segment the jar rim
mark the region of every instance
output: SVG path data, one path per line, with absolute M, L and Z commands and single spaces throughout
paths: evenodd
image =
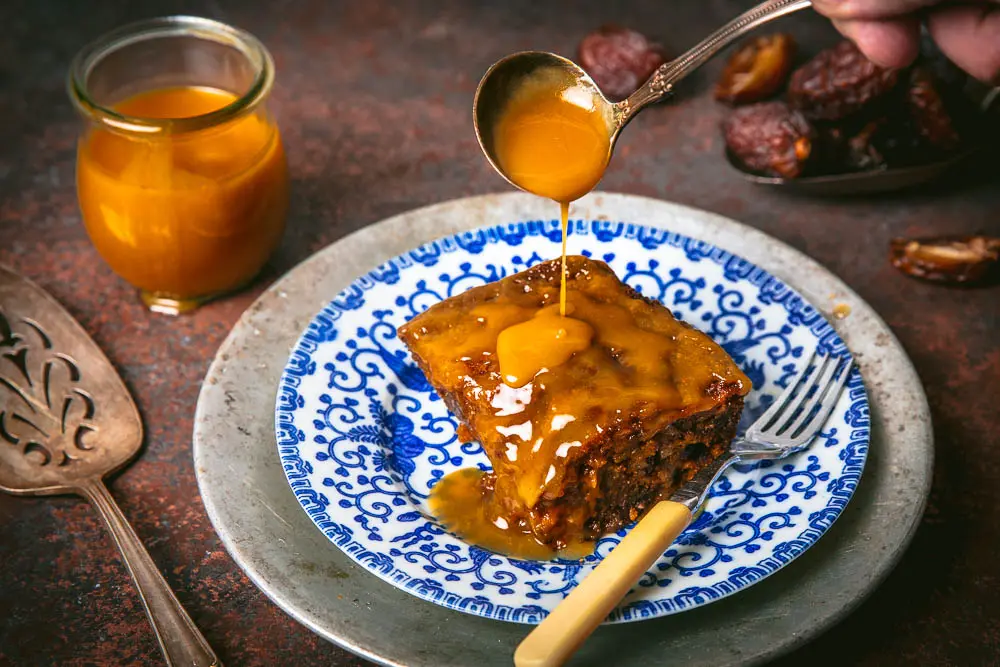
M 274 63 L 270 53 L 258 39 L 248 32 L 221 22 L 201 17 L 174 15 L 129 23 L 102 35 L 82 48 L 75 56 L 70 66 L 67 84 L 69 95 L 77 110 L 84 116 L 113 130 L 150 136 L 193 132 L 213 127 L 253 110 L 270 93 L 274 79 Z M 107 56 L 124 47 L 146 40 L 179 36 L 195 37 L 213 41 L 233 47 L 249 60 L 256 70 L 255 78 L 248 89 L 227 105 L 207 113 L 183 118 L 155 118 L 127 115 L 95 102 L 88 93 L 87 80 L 93 69 Z

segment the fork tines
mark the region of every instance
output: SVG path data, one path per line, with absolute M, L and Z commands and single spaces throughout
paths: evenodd
M 790 380 L 785 390 L 751 428 L 755 432 L 752 437 L 771 441 L 780 440 L 790 445 L 810 440 L 823 425 L 835 405 L 852 369 L 853 361 L 849 355 L 833 355 L 817 356 L 814 350 L 808 358 L 798 376 Z

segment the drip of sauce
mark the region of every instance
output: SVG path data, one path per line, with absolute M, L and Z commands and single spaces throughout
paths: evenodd
M 838 319 L 844 319 L 849 316 L 851 312 L 851 308 L 848 304 L 844 303 L 839 303 L 834 306 L 832 313 Z
M 561 270 L 560 293 L 560 307 L 559 312 L 561 316 L 567 317 L 567 296 L 566 265 L 568 226 L 568 218 L 569 202 L 560 202 L 561 236 Z
M 502 169 L 518 186 L 531 193 L 554 200 L 560 205 L 562 243 L 559 315 L 564 321 L 562 325 L 545 319 L 539 322 L 526 323 L 504 334 L 506 343 L 497 350 L 503 368 L 517 368 L 518 372 L 503 376 L 515 378 L 513 386 L 521 386 L 541 369 L 564 363 L 572 354 L 585 348 L 593 334 L 590 327 L 567 316 L 566 256 L 569 204 L 593 189 L 604 173 L 610 155 L 610 136 L 605 116 L 593 104 L 592 95 L 577 82 L 550 79 L 542 75 L 522 87 L 522 92 L 508 103 L 498 123 L 494 138 L 496 155 Z M 560 331 L 573 333 L 556 335 Z
M 559 310 L 554 306 L 543 308 L 531 319 L 506 328 L 500 332 L 497 342 L 497 352 L 502 378 L 507 385 L 517 388 L 523 387 L 539 373 L 549 367 L 561 365 L 572 355 L 588 348 L 594 333 L 592 327 L 583 321 L 562 315 L 559 311 L 563 308 L 561 303 Z M 565 299 L 565 268 L 562 269 L 561 298 Z
M 537 541 L 529 530 L 524 526 L 513 524 L 503 517 L 492 512 L 493 504 L 484 499 L 492 492 L 483 486 L 484 473 L 476 468 L 463 468 L 446 475 L 433 486 L 429 500 L 429 509 L 435 518 L 464 540 L 488 550 L 517 558 L 532 560 L 569 559 L 583 559 L 594 551 L 594 542 L 575 542 L 558 551 Z

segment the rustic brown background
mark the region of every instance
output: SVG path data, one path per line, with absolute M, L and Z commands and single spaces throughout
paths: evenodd
M 572 55 L 582 34 L 608 20 L 644 28 L 677 52 L 748 4 L 723 1 L 547 2 L 543 0 L 408 2 L 240 2 L 233 0 L 74 2 L 7 0 L 0 12 L 0 259 L 39 282 L 65 304 L 106 351 L 133 391 L 149 432 L 142 457 L 112 484 L 113 493 L 193 618 L 228 665 L 322 664 L 346 666 L 366 664 L 292 622 L 246 579 L 222 549 L 199 500 L 190 454 L 192 419 L 200 383 L 217 346 L 243 310 L 267 283 L 315 251 L 360 227 L 410 208 L 466 195 L 506 189 L 480 156 L 470 124 L 474 85 L 489 64 L 510 51 L 536 47 Z M 1000 543 L 1000 440 L 997 425 L 1000 390 L 999 289 L 955 291 L 909 281 L 885 262 L 886 243 L 893 235 L 985 231 L 1000 235 L 1000 192 L 995 161 L 977 165 L 946 184 L 901 196 L 831 201 L 795 198 L 745 185 L 723 162 L 717 124 L 722 111 L 706 95 L 718 62 L 689 81 L 677 103 L 648 110 L 627 130 L 602 188 L 668 199 L 719 213 L 766 231 L 810 255 L 842 277 L 888 321 L 910 354 L 927 388 L 935 424 L 937 460 L 933 494 L 914 544 L 890 578 L 846 621 L 778 665 L 1000 665 L 1000 591 L 997 554 Z M 272 102 L 283 129 L 294 183 L 289 233 L 265 274 L 249 292 L 178 319 L 150 315 L 95 253 L 81 227 L 74 194 L 74 146 L 77 124 L 63 89 L 70 58 L 85 42 L 131 19 L 186 12 L 231 22 L 257 34 L 275 54 L 279 78 Z M 0 497 L 0 665 L 158 665 L 161 659 L 137 596 L 95 513 L 74 498 L 34 499 Z M 830 39 L 830 28 L 814 15 L 786 22 L 810 51 Z

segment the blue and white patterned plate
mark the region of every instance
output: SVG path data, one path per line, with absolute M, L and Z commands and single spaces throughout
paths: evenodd
M 456 423 L 394 334 L 397 326 L 435 302 L 558 255 L 560 233 L 557 221 L 528 221 L 487 228 L 436 241 L 406 253 L 357 279 L 314 318 L 296 345 L 281 378 L 276 410 L 276 432 L 280 457 L 291 488 L 316 526 L 350 557 L 393 585 L 438 604 L 495 620 L 539 623 L 625 534 L 625 530 L 599 540 L 595 554 L 583 561 L 526 562 L 483 551 L 446 532 L 427 512 L 427 494 L 436 480 L 461 466 L 489 467 L 481 447 L 456 441 Z M 707 507 L 611 614 L 608 622 L 632 621 L 670 614 L 703 605 L 747 587 L 780 569 L 819 539 L 846 506 L 861 476 L 869 443 L 868 401 L 857 369 L 832 416 L 809 449 L 786 460 L 732 468 L 713 486 Z M 744 415 L 744 427 L 771 402 L 813 349 L 846 355 L 844 344 L 819 312 L 788 286 L 753 264 L 709 244 L 660 229 L 633 224 L 577 220 L 571 226 L 570 250 L 605 260 L 630 286 L 667 304 L 678 317 L 697 326 L 723 345 L 754 383 Z

